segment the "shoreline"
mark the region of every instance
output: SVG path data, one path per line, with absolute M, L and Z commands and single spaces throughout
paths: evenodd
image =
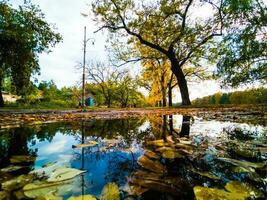
M 155 116 L 166 115 L 176 115 L 195 116 L 203 118 L 209 120 L 215 120 L 215 119 L 223 121 L 229 120 L 230 121 L 241 122 L 244 120 L 252 121 L 253 120 L 262 120 L 264 123 L 267 122 L 267 117 L 266 106 L 260 107 L 261 106 L 251 107 L 247 107 L 240 106 L 236 107 L 221 107 L 199 108 L 188 107 L 188 108 L 183 107 L 179 108 L 148 108 L 114 109 L 101 109 L 87 110 L 85 113 L 78 109 L 74 110 L 10 110 L 6 111 L 0 110 L 0 129 L 4 128 L 8 128 L 17 127 L 24 125 L 35 125 L 45 123 L 61 122 L 66 121 L 66 122 L 97 119 L 121 119 L 130 118 Z

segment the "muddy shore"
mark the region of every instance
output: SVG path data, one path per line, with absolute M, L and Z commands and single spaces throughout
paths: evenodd
M 225 121 L 230 121 L 243 122 L 241 121 L 251 122 L 260 121 L 260 124 L 264 125 L 267 121 L 267 106 L 261 106 L 245 107 L 239 106 L 241 107 L 228 107 L 194 108 L 150 108 L 116 109 L 102 109 L 82 111 L 77 109 L 78 110 L 9 110 L 0 110 L 0 128 L 4 128 L 15 127 L 27 124 L 27 125 L 31 125 L 45 123 L 49 123 L 61 121 L 76 121 L 96 119 L 115 119 L 120 118 L 139 117 L 143 117 L 155 115 L 171 115 L 178 114 L 183 115 L 200 117 L 209 120 L 215 119 Z

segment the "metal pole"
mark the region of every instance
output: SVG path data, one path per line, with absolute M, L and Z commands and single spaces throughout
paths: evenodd
M 87 43 L 86 38 L 86 25 L 84 28 L 84 48 L 83 63 L 83 68 L 82 83 L 82 107 L 84 110 L 85 106 L 85 68 L 86 60 L 85 62 L 86 56 L 86 41 Z

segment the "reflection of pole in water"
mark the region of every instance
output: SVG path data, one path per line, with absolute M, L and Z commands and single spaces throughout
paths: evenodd
M 81 143 L 84 144 L 85 132 L 85 127 L 84 122 L 83 120 L 81 129 L 82 133 L 82 139 Z M 82 175 L 82 195 L 86 194 L 85 193 L 85 178 L 83 173 Z M 82 153 L 82 163 L 81 170 L 84 170 L 84 160 L 85 162 L 84 157 L 84 148 L 81 149 Z
M 180 134 L 181 137 L 188 137 L 190 132 L 190 122 L 191 116 L 183 116 L 182 125 L 182 126 Z

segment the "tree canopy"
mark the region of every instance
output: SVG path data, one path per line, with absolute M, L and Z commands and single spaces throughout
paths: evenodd
M 3 106 L 2 89 L 3 79 L 9 76 L 16 93 L 22 95 L 26 93 L 31 83 L 30 79 L 32 74 L 39 73 L 40 69 L 38 61 L 39 61 L 38 55 L 43 52 L 49 52 L 49 49 L 62 40 L 60 34 L 55 32 L 55 26 L 45 21 L 45 18 L 39 7 L 27 2 L 15 9 L 5 1 L 1 1 L 0 4 L 0 73 L 0 106 Z
M 261 48 L 257 49 L 254 44 L 249 44 L 244 42 L 259 38 L 259 31 L 264 32 L 266 27 L 265 21 L 266 15 L 266 9 L 264 4 L 258 0 L 244 0 L 240 1 L 228 0 L 163 0 L 151 1 L 147 0 L 143 1 L 139 0 L 95 0 L 92 4 L 92 8 L 95 15 L 95 19 L 99 26 L 99 30 L 108 29 L 112 37 L 111 38 L 127 38 L 127 45 L 132 45 L 132 49 L 137 45 L 141 45 L 150 48 L 152 52 L 156 51 L 169 60 L 172 73 L 175 75 L 180 91 L 183 105 L 191 105 L 185 72 L 188 67 L 194 73 L 201 66 L 207 65 L 206 59 L 214 65 L 218 63 L 218 75 L 224 77 L 227 82 L 235 81 L 231 76 L 238 76 L 238 66 L 244 66 L 247 70 L 247 74 L 243 77 L 249 77 L 253 79 L 262 79 L 262 74 L 266 74 L 264 68 L 266 56 L 260 49 L 264 47 L 266 40 L 255 40 Z M 246 82 L 246 78 L 238 78 L 236 83 Z M 209 14 L 204 17 L 199 15 L 199 12 L 206 12 Z M 243 59 L 242 53 L 247 56 L 250 51 L 254 54 Z M 236 63 L 235 68 L 231 68 L 232 63 Z M 241 42 L 241 46 L 238 42 L 238 37 Z M 142 53 L 140 53 L 140 58 L 143 58 Z M 253 64 L 249 64 L 253 59 Z M 255 34 L 250 35 L 251 31 Z

